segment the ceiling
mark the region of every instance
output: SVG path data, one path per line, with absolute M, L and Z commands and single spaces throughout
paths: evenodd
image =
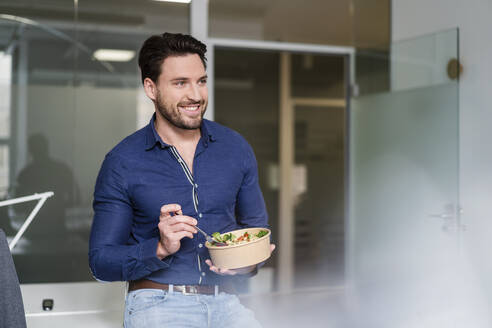
M 209 9 L 210 35 L 216 37 L 259 39 L 281 41 L 341 45 L 354 45 L 360 47 L 387 44 L 390 36 L 390 0 L 278 0 L 209 0 Z M 148 0 L 78 0 L 77 11 L 72 0 L 1 0 L 0 13 L 26 17 L 56 27 L 73 28 L 74 20 L 78 22 L 77 29 L 121 33 L 146 34 L 163 31 L 184 32 L 189 31 L 189 5 Z
M 93 83 L 95 74 L 100 77 L 100 83 L 119 85 L 125 83 L 131 86 L 139 81 L 134 78 L 138 73 L 136 58 L 127 63 L 112 63 L 108 65 L 93 60 L 91 52 L 101 47 L 120 49 L 138 50 L 143 41 L 150 35 L 166 31 L 187 33 L 189 29 L 189 5 L 145 0 L 78 0 L 77 8 L 72 0 L 2 0 L 0 4 L 0 15 L 5 14 L 31 19 L 41 25 L 25 25 L 0 18 L 0 51 L 12 46 L 22 38 L 29 41 L 29 66 L 31 82 L 66 83 L 72 81 L 74 68 L 77 68 L 79 81 L 87 74 L 87 83 Z M 247 0 L 210 0 L 209 34 L 213 37 L 219 37 L 337 45 L 346 45 L 369 48 L 387 44 L 390 36 L 389 25 L 389 0 Z

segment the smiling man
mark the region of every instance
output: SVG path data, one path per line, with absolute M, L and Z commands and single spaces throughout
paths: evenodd
M 267 216 L 264 201 L 258 183 L 257 164 L 251 147 L 239 134 L 216 123 L 203 119 L 208 103 L 205 45 L 189 35 L 165 33 L 147 38 L 140 51 L 139 63 L 145 93 L 154 103 L 155 113 L 147 126 L 124 139 L 106 155 L 97 179 L 94 196 L 94 221 L 92 226 L 89 255 L 90 266 L 95 278 L 106 281 L 129 281 L 129 289 L 126 301 L 124 327 L 231 327 L 260 327 L 252 312 L 241 305 L 231 289 L 231 279 L 250 276 L 256 272 L 256 266 L 230 270 L 219 269 L 212 264 L 203 235 L 197 233 L 196 225 L 209 234 L 217 231 L 224 232 L 246 227 L 267 227 Z

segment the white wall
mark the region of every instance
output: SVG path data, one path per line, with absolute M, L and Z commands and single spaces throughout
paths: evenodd
M 492 0 L 392 0 L 392 40 L 396 41 L 456 27 L 460 28 L 460 60 L 464 69 L 459 85 L 460 125 L 460 190 L 461 204 L 464 211 L 462 218 L 467 229 L 463 234 L 463 258 L 469 261 L 472 274 L 466 279 L 477 279 L 477 283 L 492 305 L 492 259 L 489 240 L 492 236 L 492 149 L 489 145 L 492 138 L 491 124 L 492 120 L 492 80 L 490 76 L 492 72 L 492 43 L 490 39 L 490 31 L 492 31 Z M 490 304 L 488 313 L 492 313 L 492 308 Z

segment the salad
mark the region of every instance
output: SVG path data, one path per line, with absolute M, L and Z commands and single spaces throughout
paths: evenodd
M 261 230 L 255 234 L 250 233 L 247 231 L 238 237 L 232 233 L 221 234 L 218 232 L 213 233 L 212 236 L 215 241 L 210 244 L 213 246 L 222 246 L 224 242 L 228 246 L 232 245 L 236 245 L 252 241 L 260 238 L 268 234 L 268 230 Z M 219 245 L 216 243 L 223 243 Z

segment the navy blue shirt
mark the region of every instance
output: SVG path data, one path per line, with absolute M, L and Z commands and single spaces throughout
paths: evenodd
M 155 256 L 160 234 L 158 228 L 160 209 L 165 204 L 181 204 L 183 214 L 197 219 L 199 227 L 209 234 L 217 231 L 221 233 L 246 227 L 267 227 L 267 215 L 264 201 L 258 182 L 257 164 L 251 146 L 237 133 L 212 121 L 203 120 L 200 139 L 194 155 L 192 175 L 176 148 L 163 142 L 154 128 L 155 114 L 149 124 L 123 140 L 106 155 L 96 182 L 93 205 L 94 215 L 89 248 L 89 260 L 92 273 L 97 279 L 107 281 L 127 281 L 145 278 L 161 283 L 178 284 L 220 284 L 222 277 L 209 270 L 205 260 L 210 258 L 202 234 L 195 234 L 193 239 L 183 237 L 179 251 L 161 260 Z

